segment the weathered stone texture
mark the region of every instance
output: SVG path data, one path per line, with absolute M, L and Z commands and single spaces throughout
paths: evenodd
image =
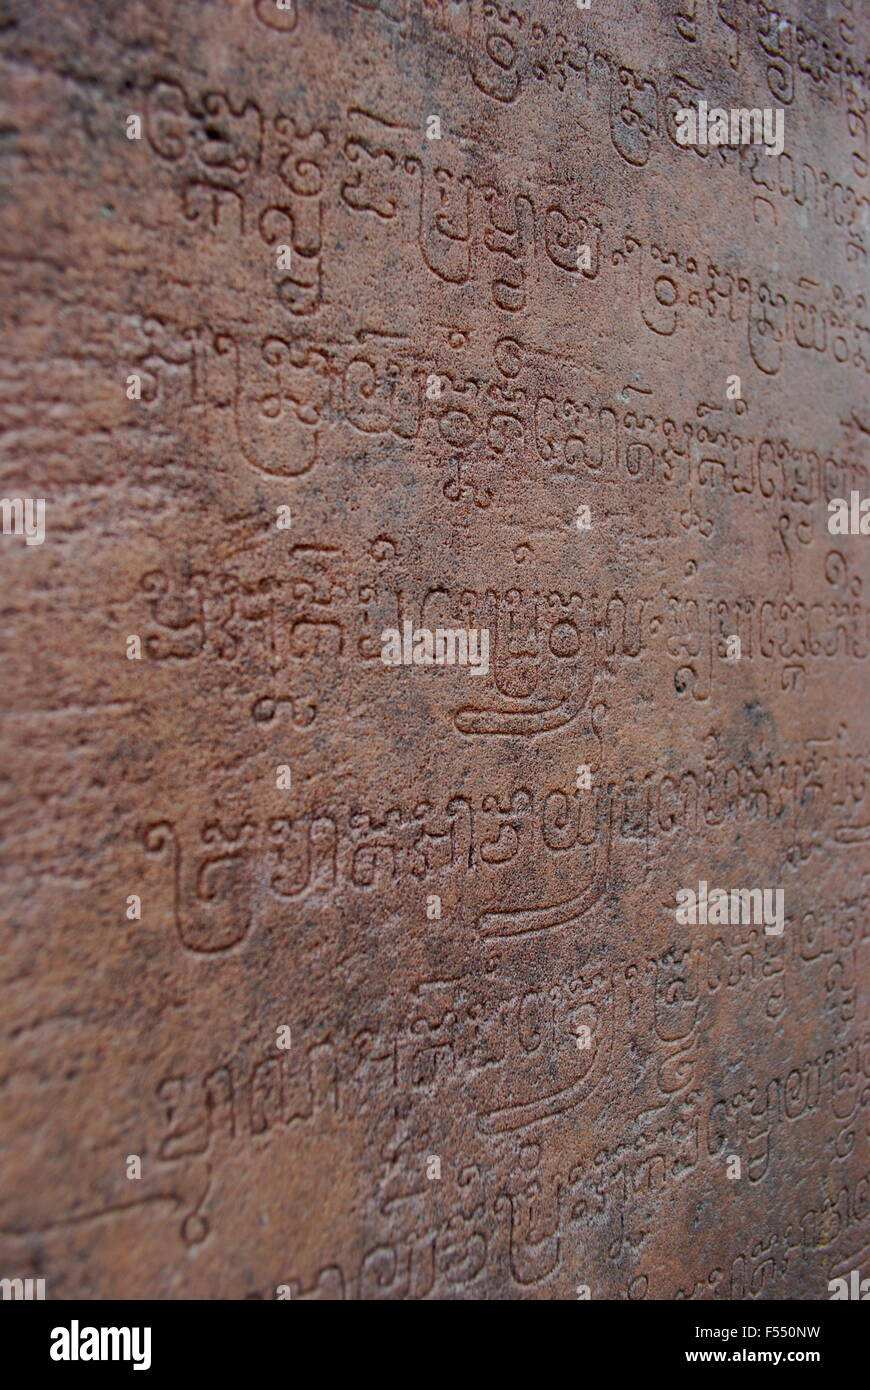
M 868 25 L 857 4 L 594 0 L 289 0 L 127 3 L 0 0 L 0 433 L 4 497 L 46 499 L 44 544 L 1 535 L 4 693 L 0 1275 L 44 1275 L 50 1297 L 178 1297 L 517 1298 L 827 1298 L 828 1279 L 870 1261 L 870 761 L 867 757 L 870 537 L 829 532 L 829 499 L 870 496 Z M 699 104 L 784 111 L 784 150 L 679 146 L 676 111 Z M 488 671 L 383 664 L 382 633 L 405 625 L 489 633 Z M 785 925 L 678 923 L 676 893 L 699 885 L 783 890 Z

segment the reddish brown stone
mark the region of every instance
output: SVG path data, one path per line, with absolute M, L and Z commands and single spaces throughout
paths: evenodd
M 853 3 L 706 7 L 555 0 L 314 0 L 121 5 L 0 3 L 0 413 L 5 499 L 45 499 L 45 543 L 0 535 L 4 616 L 4 959 L 0 1277 L 44 1276 L 49 1298 L 512 1298 L 827 1298 L 830 1278 L 869 1263 L 870 1167 L 868 612 L 870 537 L 829 533 L 828 499 L 868 496 L 868 30 Z M 675 112 L 699 104 L 784 111 L 784 152 L 680 147 Z M 489 671 L 383 664 L 381 633 L 405 626 L 489 633 Z M 783 890 L 785 926 L 679 924 L 675 894 L 704 880 L 711 887 Z

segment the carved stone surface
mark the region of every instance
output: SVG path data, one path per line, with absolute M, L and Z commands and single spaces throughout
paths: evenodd
M 3 476 L 3 841 L 0 1276 L 44 1276 L 49 1298 L 827 1298 L 831 1278 L 870 1263 L 870 718 L 870 536 L 860 534 L 860 499 L 870 496 L 868 36 L 857 0 L 791 0 L 783 11 L 745 0 L 590 0 L 287 0 L 129 3 L 0 0 L 0 422 Z M 701 104 L 784 113 L 784 147 L 681 145 L 679 112 Z M 700 885 L 782 893 L 782 921 L 680 922 L 676 895 Z M 440 628 L 461 634 L 478 664 L 385 664 L 385 631 L 406 651 Z M 44 500 L 44 541 L 15 533 L 25 499 Z M 830 500 L 854 495 L 858 534 L 831 532 Z

